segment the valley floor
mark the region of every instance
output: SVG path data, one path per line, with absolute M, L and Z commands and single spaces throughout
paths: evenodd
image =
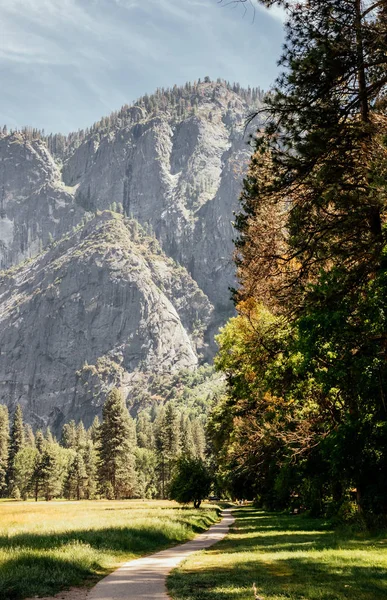
M 254 600 L 252 585 L 256 584 L 258 596 L 265 600 L 381 600 L 387 598 L 387 537 L 381 534 L 377 536 L 361 533 L 351 535 L 347 532 L 332 531 L 323 520 L 307 518 L 303 516 L 291 516 L 268 513 L 246 506 L 233 512 L 236 522 L 227 538 L 212 548 L 194 555 L 173 572 L 167 581 L 168 589 L 173 600 Z
M 50 596 L 71 586 L 92 585 L 123 562 L 190 540 L 198 533 L 205 530 L 218 519 L 216 508 L 210 505 L 199 510 L 183 508 L 170 501 L 102 501 L 17 503 L 4 501 L 0 503 L 0 600 L 20 600 L 27 597 Z M 65 596 L 72 600 L 76 600 L 76 591 Z

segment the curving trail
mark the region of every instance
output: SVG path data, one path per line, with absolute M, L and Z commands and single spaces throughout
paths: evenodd
M 166 588 L 166 577 L 172 569 L 194 552 L 207 548 L 218 542 L 226 536 L 234 519 L 231 514 L 231 509 L 226 509 L 223 513 L 221 522 L 212 526 L 207 532 L 199 535 L 194 539 L 186 543 L 154 554 L 149 556 L 127 562 L 114 572 L 99 582 L 88 594 L 87 600 L 170 600 Z

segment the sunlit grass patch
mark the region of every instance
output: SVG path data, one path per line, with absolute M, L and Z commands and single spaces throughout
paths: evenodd
M 323 520 L 266 513 L 250 508 L 235 510 L 237 521 L 230 534 L 226 539 L 208 550 L 196 554 L 190 558 L 168 578 L 168 587 L 174 600 L 253 600 L 252 586 L 255 582 L 260 595 L 266 600 L 379 600 L 387 598 L 387 554 L 386 537 L 361 534 L 351 536 L 331 530 Z
M 200 510 L 182 508 L 171 502 L 97 501 L 93 502 L 16 503 L 0 502 L 0 600 L 17 600 L 27 597 L 50 595 L 64 588 L 84 584 L 91 584 L 124 561 L 191 539 L 198 532 L 203 531 L 218 519 L 215 507 L 207 507 Z

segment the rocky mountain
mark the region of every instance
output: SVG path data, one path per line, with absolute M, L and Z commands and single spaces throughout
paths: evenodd
M 259 92 L 208 81 L 170 90 L 160 90 L 94 125 L 91 129 L 66 136 L 45 137 L 29 130 L 0 135 L 0 262 L 5 271 L 0 282 L 0 401 L 13 406 L 20 401 L 31 421 L 58 425 L 66 418 L 84 418 L 87 423 L 99 410 L 108 388 L 118 384 L 129 396 L 131 384 L 139 373 L 193 368 L 213 353 L 213 333 L 233 311 L 228 287 L 234 283 L 232 218 L 249 155 L 245 129 L 246 118 L 260 102 Z

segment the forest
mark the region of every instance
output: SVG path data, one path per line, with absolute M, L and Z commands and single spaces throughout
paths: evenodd
M 352 0 L 311 1 L 306 3 L 261 2 L 267 6 L 281 4 L 287 13 L 286 40 L 279 63 L 281 72 L 272 91 L 265 98 L 265 124 L 253 141 L 254 150 L 235 223 L 237 233 L 235 258 L 240 282 L 234 296 L 238 315 L 230 320 L 218 337 L 217 367 L 226 373 L 228 390 L 211 414 L 209 427 L 218 466 L 218 478 L 227 489 L 244 493 L 269 509 L 305 510 L 315 515 L 341 516 L 376 523 L 387 513 L 387 444 L 386 293 L 387 125 L 386 116 L 387 86 L 387 3 Z
M 91 427 L 86 429 L 81 420 L 78 424 L 73 420 L 63 426 L 59 442 L 49 429 L 33 431 L 30 425 L 24 423 L 21 406 L 17 405 L 11 424 L 6 406 L 0 406 L 0 488 L 2 497 L 10 497 L 16 500 L 39 499 L 52 500 L 59 497 L 76 500 L 102 498 L 110 499 L 135 498 L 167 498 L 173 470 L 179 457 L 183 456 L 194 464 L 204 462 L 206 446 L 203 418 L 203 414 L 195 415 L 178 408 L 178 404 L 170 402 L 156 407 L 152 410 L 142 410 L 135 419 L 131 418 L 120 391 L 114 388 L 108 395 L 102 413 L 102 422 L 96 416 Z

